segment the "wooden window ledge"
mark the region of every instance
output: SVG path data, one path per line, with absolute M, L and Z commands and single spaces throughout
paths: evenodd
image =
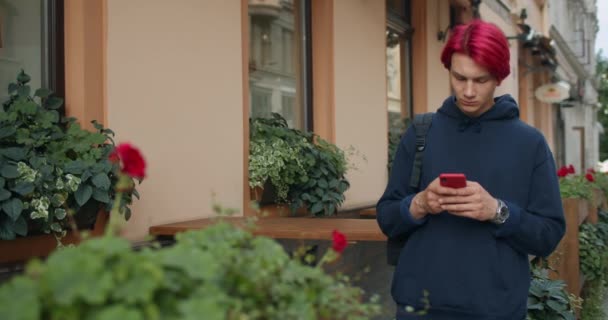
M 327 240 L 331 239 L 333 230 L 337 230 L 344 234 L 349 241 L 386 241 L 386 236 L 381 232 L 375 219 L 353 219 L 331 218 L 296 217 L 278 217 L 274 218 L 260 218 L 255 222 L 256 228 L 252 231 L 256 235 L 266 236 L 277 239 L 304 239 Z M 207 218 L 188 221 L 152 226 L 149 230 L 150 234 L 154 236 L 173 236 L 177 233 L 189 230 L 203 229 L 217 222 L 219 218 Z M 231 217 L 222 219 L 239 227 L 245 226 L 247 221 L 247 217 Z

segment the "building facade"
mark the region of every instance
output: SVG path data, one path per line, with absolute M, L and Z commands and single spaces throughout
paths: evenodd
M 344 148 L 351 146 L 366 158 L 353 157 L 357 170 L 349 172 L 350 185 L 342 210 L 373 207 L 387 183 L 388 132 L 399 132 L 404 119 L 416 113 L 435 111 L 451 92 L 448 74 L 438 59 L 451 26 L 479 17 L 497 24 L 511 40 L 511 74 L 497 90 L 497 95 L 509 93 L 519 101 L 522 119 L 543 132 L 560 163 L 577 163 L 585 154 L 585 168 L 597 159 L 597 134 L 594 130 L 591 65 L 572 66 L 572 58 L 555 37 L 558 31 L 575 55 L 584 49 L 573 47 L 576 35 L 565 32 L 572 27 L 556 15 L 573 2 L 588 11 L 593 1 L 548 1 L 452 0 L 135 0 L 0 0 L 0 83 L 3 87 L 24 67 L 42 85 L 50 86 L 66 97 L 65 111 L 85 124 L 96 118 L 117 133 L 117 141 L 130 141 L 142 149 L 149 163 L 148 179 L 140 186 L 141 200 L 136 202 L 125 235 L 132 239 L 142 239 L 152 225 L 212 216 L 211 204 L 215 201 L 249 215 L 248 161 L 249 117 L 281 113 L 291 126 L 312 131 Z M 585 98 L 573 108 L 540 102 L 534 95 L 535 89 L 558 78 L 575 85 L 585 78 Z M 586 31 L 582 38 L 593 51 L 592 13 L 583 25 Z M 22 18 L 38 21 L 37 33 L 24 33 Z M 525 25 L 537 32 L 536 44 L 528 43 Z M 585 127 L 583 140 L 574 140 L 573 127 Z M 585 141 L 584 153 L 571 156 L 580 141 Z

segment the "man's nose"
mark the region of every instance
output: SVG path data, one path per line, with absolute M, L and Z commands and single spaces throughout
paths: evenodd
M 467 81 L 465 86 L 464 95 L 467 97 L 473 97 L 475 96 L 475 92 L 474 83 L 470 80 L 468 81 Z

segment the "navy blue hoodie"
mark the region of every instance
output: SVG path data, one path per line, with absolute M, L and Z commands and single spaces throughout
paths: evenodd
M 402 250 L 393 278 L 392 294 L 400 309 L 398 319 L 468 320 L 481 319 L 513 320 L 525 319 L 530 278 L 528 255 L 547 256 L 553 251 L 565 232 L 565 223 L 554 159 L 542 134 L 519 119 L 518 107 L 511 96 L 506 95 L 495 99 L 494 106 L 477 118 L 470 118 L 460 111 L 453 97 L 449 97 L 435 115 L 427 137 L 420 186 L 421 191 L 441 173 L 464 173 L 468 180 L 479 182 L 492 196 L 504 200 L 510 211 L 510 216 L 502 226 L 470 219 L 443 212 L 437 215 L 428 215 L 421 220 L 414 220 L 408 210 L 416 191 L 408 188 L 415 149 L 415 134 L 411 125 L 398 146 L 387 188 L 377 205 L 377 218 L 380 228 L 388 237 L 397 238 L 408 235 L 408 240 Z M 425 307 L 421 300 L 424 290 L 429 293 L 430 309 L 425 317 L 415 317 L 402 310 L 405 305 L 419 309 Z

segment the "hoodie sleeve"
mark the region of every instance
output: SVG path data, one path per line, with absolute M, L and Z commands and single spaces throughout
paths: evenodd
M 525 254 L 547 257 L 555 249 L 565 233 L 565 221 L 555 164 L 550 150 L 544 142 L 539 149 L 537 158 L 543 159 L 535 165 L 531 178 L 531 184 L 527 206 L 523 208 L 512 202 L 503 199 L 510 211 L 510 216 L 504 224 L 497 227 L 494 233 L 497 238 L 503 238 L 515 249 Z
M 414 189 L 409 187 L 410 179 L 415 152 L 415 133 L 411 125 L 401 140 L 397 149 L 388 183 L 385 192 L 376 205 L 377 221 L 384 234 L 389 238 L 395 239 L 407 236 L 416 229 L 425 223 L 428 218 L 417 220 L 413 218 L 409 210 L 412 200 L 416 193 Z

